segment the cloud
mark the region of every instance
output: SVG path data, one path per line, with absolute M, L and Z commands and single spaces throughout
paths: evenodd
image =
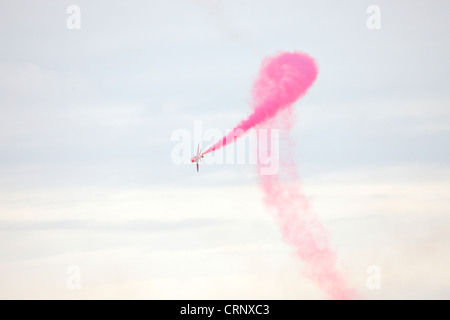
M 248 102 L 252 80 L 262 59 L 281 50 L 303 50 L 317 58 L 321 70 L 317 84 L 296 108 L 299 121 L 295 133 L 303 187 L 332 234 L 342 265 L 346 266 L 351 281 L 369 298 L 448 297 L 448 206 L 449 163 L 448 140 L 449 126 L 447 1 L 437 1 L 435 5 L 381 1 L 383 30 L 371 32 L 366 29 L 366 4 L 286 1 L 281 4 L 271 1 L 219 2 L 139 1 L 133 5 L 103 1 L 81 2 L 82 28 L 79 32 L 66 29 L 66 9 L 71 1 L 6 1 L 0 14 L 1 39 L 0 66 L 0 298 L 248 298 L 322 298 L 300 274 L 302 266 L 292 258 L 273 223 L 271 213 L 264 210 L 260 192 L 251 181 L 257 174 L 248 166 L 205 166 L 198 176 L 193 167 L 172 165 L 170 133 L 181 127 L 193 131 L 194 120 L 203 120 L 204 127 L 226 131 L 249 112 Z M 366 291 L 367 265 L 380 264 L 383 274 L 382 291 Z M 67 266 L 77 264 L 82 270 L 82 290 L 77 292 L 66 289 Z

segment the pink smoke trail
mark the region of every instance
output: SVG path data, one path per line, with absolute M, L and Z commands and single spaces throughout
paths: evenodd
M 315 61 L 309 55 L 299 52 L 283 53 L 263 61 L 262 68 L 253 88 L 253 113 L 226 136 L 203 153 L 208 153 L 234 141 L 252 127 L 274 128 L 277 124 L 277 119 L 283 137 L 290 147 L 283 155 L 283 160 L 280 164 L 279 171 L 276 175 L 262 175 L 261 180 L 266 205 L 275 209 L 275 218 L 281 230 L 283 240 L 293 247 L 297 256 L 304 262 L 306 269 L 305 274 L 312 280 L 333 299 L 348 299 L 357 298 L 356 292 L 349 287 L 344 279 L 337 269 L 336 253 L 332 250 L 327 232 L 317 215 L 311 210 L 309 201 L 301 190 L 301 182 L 294 161 L 292 143 L 288 135 L 290 129 L 293 123 L 292 112 L 292 104 L 306 93 L 317 77 L 318 70 Z M 261 162 L 258 158 L 258 169 L 261 169 Z M 265 146 L 258 143 L 260 149 Z M 261 153 L 257 151 L 258 157 Z
M 317 77 L 317 68 L 313 58 L 306 54 L 305 53 L 284 53 L 274 57 L 264 60 L 260 73 L 254 87 L 255 93 L 258 99 L 254 105 L 254 112 L 246 119 L 241 122 L 229 133 L 202 154 L 205 154 L 218 149 L 234 141 L 250 129 L 276 116 L 278 112 L 288 107 L 299 98 L 304 95 Z
M 294 161 L 292 149 L 285 152 L 279 166 L 279 172 L 275 175 L 261 175 L 260 177 L 266 205 L 273 208 L 275 212 L 275 219 L 281 231 L 283 240 L 295 249 L 295 255 L 305 263 L 305 275 L 313 281 L 332 299 L 344 300 L 358 298 L 357 292 L 351 289 L 337 269 L 337 255 L 331 247 L 329 236 L 318 215 L 314 213 L 306 196 L 301 189 L 301 182 Z M 287 111 L 277 117 L 278 123 L 274 119 L 258 127 L 274 128 L 278 125 L 281 132 L 281 137 L 288 146 L 293 147 L 293 142 L 288 135 L 291 127 L 292 117 L 292 108 L 288 107 Z M 258 155 L 270 153 L 270 145 L 267 145 L 268 151 L 258 152 Z M 258 160 L 258 170 L 261 170 L 261 162 Z M 259 148 L 265 148 L 265 144 L 259 144 Z

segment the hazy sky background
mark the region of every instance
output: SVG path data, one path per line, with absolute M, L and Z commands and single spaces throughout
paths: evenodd
M 249 113 L 250 91 L 262 59 L 277 52 L 300 50 L 316 58 L 320 69 L 318 79 L 307 95 L 295 105 L 297 121 L 293 135 L 296 157 L 305 190 L 331 234 L 343 273 L 363 297 L 370 299 L 427 298 L 450 299 L 450 233 L 450 87 L 449 1 L 209 1 L 0 1 L 0 298 L 55 298 L 318 299 L 326 296 L 301 274 L 302 264 L 282 240 L 270 212 L 263 205 L 256 169 L 251 165 L 202 165 L 198 175 L 193 165 L 173 165 L 171 134 L 180 127 L 193 132 L 194 121 L 202 121 L 203 128 L 230 129 Z M 382 268 L 381 290 L 366 289 L 367 267 L 371 265 Z M 81 30 L 68 30 L 66 7 L 74 4 L 81 8 Z M 381 30 L 368 30 L 366 7 L 374 4 L 381 8 Z M 67 267 L 77 265 L 81 272 L 81 290 L 67 289 Z

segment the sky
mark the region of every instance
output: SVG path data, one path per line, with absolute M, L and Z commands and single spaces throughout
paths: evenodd
M 198 174 L 192 164 L 175 164 L 172 152 L 177 143 L 172 136 L 178 129 L 194 133 L 195 122 L 200 122 L 204 131 L 211 129 L 225 133 L 250 113 L 251 88 L 263 59 L 282 51 L 303 51 L 316 59 L 320 75 L 306 96 L 295 104 L 294 151 L 303 189 L 331 236 L 331 243 L 338 254 L 340 271 L 364 299 L 450 299 L 450 216 L 450 87 L 448 1 L 267 1 L 170 0 L 166 1 L 38 1 L 0 0 L 0 299 L 325 299 L 324 293 L 302 274 L 303 265 L 283 241 L 270 211 L 265 207 L 255 164 L 202 164 Z M 380 29 L 370 30 L 367 25 L 369 5 L 380 7 Z M 80 29 L 68 29 L 69 5 L 80 7 Z M 367 287 L 370 265 L 380 269 L 380 288 Z M 215 142 L 204 137 L 200 142 L 206 146 Z

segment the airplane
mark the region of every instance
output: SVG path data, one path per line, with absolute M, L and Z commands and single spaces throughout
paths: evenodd
M 199 163 L 201 159 L 202 157 L 203 159 L 202 148 L 201 150 L 199 145 L 198 144 L 197 153 L 196 155 L 192 157 L 191 161 L 192 163 L 196 162 L 197 170 L 198 173 L 199 171 Z

